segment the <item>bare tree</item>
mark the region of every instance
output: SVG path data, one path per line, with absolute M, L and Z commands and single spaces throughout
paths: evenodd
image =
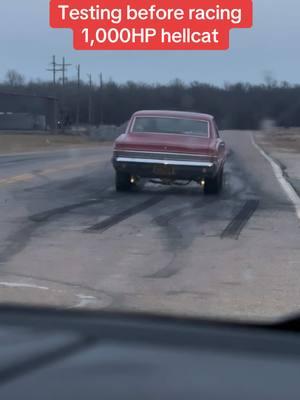
M 25 84 L 25 80 L 24 76 L 15 70 L 11 69 L 12 70 L 8 70 L 5 77 L 5 83 L 13 87 L 23 86 Z

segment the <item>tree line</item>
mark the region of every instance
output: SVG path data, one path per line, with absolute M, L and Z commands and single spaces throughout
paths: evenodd
M 271 81 L 258 85 L 254 85 L 246 83 L 226 84 L 222 87 L 199 82 L 194 82 L 186 84 L 178 80 L 173 81 L 167 84 L 152 84 L 129 82 L 122 84 L 110 80 L 105 82 L 101 85 L 90 85 L 84 82 L 67 81 L 64 86 L 60 84 L 54 85 L 50 82 L 38 81 L 25 82 L 24 78 L 15 71 L 9 71 L 5 80 L 0 85 L 0 91 L 48 96 L 54 96 L 58 98 L 60 114 L 74 124 L 79 120 L 80 124 L 86 124 L 90 122 L 94 125 L 105 124 L 120 125 L 129 119 L 130 115 L 137 110 L 144 109 L 164 109 L 194 111 L 213 114 L 222 129 L 255 129 L 259 127 L 261 122 L 266 119 L 274 120 L 277 125 L 286 127 L 300 126 L 300 85 L 292 85 L 286 82 L 279 83 Z

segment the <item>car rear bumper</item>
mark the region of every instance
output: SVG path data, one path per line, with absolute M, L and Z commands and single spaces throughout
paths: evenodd
M 150 158 L 145 155 L 139 157 L 121 156 L 115 155 L 113 158 L 113 163 L 114 167 L 117 171 L 129 173 L 134 176 L 138 176 L 144 178 L 163 178 L 189 180 L 197 180 L 214 176 L 218 170 L 218 163 L 206 160 L 200 160 L 195 158 L 190 160 L 178 158 L 176 159 L 167 159 L 159 156 L 154 157 L 152 153 Z

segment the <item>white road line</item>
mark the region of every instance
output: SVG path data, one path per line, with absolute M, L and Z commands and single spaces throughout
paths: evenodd
M 300 220 L 300 199 L 298 195 L 290 183 L 286 179 L 280 166 L 261 148 L 255 141 L 253 134 L 251 134 L 251 141 L 253 145 L 259 152 L 270 164 L 274 172 L 275 176 L 282 187 L 289 199 L 293 204 L 295 208 L 296 214 L 299 220 Z
M 93 296 L 82 295 L 80 294 L 76 296 L 80 299 L 80 302 L 72 308 L 82 308 L 88 306 L 88 305 L 93 304 L 97 301 L 97 298 Z
M 11 282 L 0 282 L 0 287 L 18 288 L 27 288 L 43 290 L 49 290 L 49 288 L 48 287 L 40 286 L 32 284 L 21 283 Z

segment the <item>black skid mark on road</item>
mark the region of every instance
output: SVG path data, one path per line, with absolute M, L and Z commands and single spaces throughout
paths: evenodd
M 187 209 L 187 207 L 183 207 L 156 217 L 152 221 L 165 230 L 172 252 L 172 257 L 169 263 L 165 266 L 159 270 L 154 273 L 149 275 L 145 275 L 144 278 L 159 279 L 166 279 L 171 277 L 175 275 L 179 272 L 182 267 L 177 264 L 176 266 L 176 260 L 180 251 L 189 246 L 189 244 L 185 241 L 185 237 L 181 231 L 176 225 L 172 223 L 173 220 L 183 214 Z
M 202 208 L 207 207 L 214 204 L 221 199 L 218 197 L 213 197 L 209 198 L 200 196 L 202 197 L 191 204 L 186 205 L 176 209 L 157 216 L 153 220 L 153 222 L 162 227 L 166 227 L 175 220 L 182 217 L 191 210 L 198 210 Z M 184 236 L 175 225 L 173 225 L 178 232 L 177 237 L 181 238 Z
M 170 278 L 175 275 L 181 270 L 181 266 L 175 264 L 175 262 L 179 252 L 175 252 L 172 256 L 171 260 L 166 266 L 154 273 L 153 274 L 144 276 L 144 278 L 161 279 L 166 279 Z
M 19 230 L 6 239 L 7 244 L 0 253 L 0 264 L 6 263 L 14 256 L 22 251 L 26 246 L 29 242 L 33 236 L 36 230 L 40 228 L 53 219 L 58 218 L 71 211 L 81 208 L 101 203 L 103 202 L 105 198 L 100 198 L 98 199 L 85 201 L 54 209 L 50 210 L 40 213 L 29 216 L 28 220 L 24 221 Z
M 83 207 L 87 207 L 92 205 L 99 204 L 100 201 L 103 201 L 103 199 L 92 199 L 94 200 L 89 200 L 82 202 L 77 203 L 53 209 L 43 212 L 32 215 L 29 218 L 30 221 L 37 222 L 46 222 L 52 218 L 61 215 L 65 214 L 69 212 Z
M 13 234 L 6 239 L 7 244 L 4 248 L 0 253 L 0 265 L 6 263 L 16 254 L 22 251 L 26 246 L 33 234 L 36 229 L 35 223 L 25 223 L 24 226 L 19 229 L 17 233 Z
M 166 236 L 170 239 L 182 239 L 183 237 L 183 233 L 179 230 L 177 226 L 171 223 L 174 219 L 179 217 L 185 210 L 186 212 L 186 208 L 181 208 L 158 216 L 153 219 L 154 224 L 155 223 L 162 228 L 167 230 L 168 235 Z
M 149 199 L 130 208 L 129 208 L 106 219 L 97 224 L 93 225 L 85 230 L 86 233 L 102 233 L 105 231 L 131 217 L 142 212 L 151 207 L 157 204 L 163 200 L 165 196 L 154 196 Z
M 181 230 L 176 222 L 180 218 L 184 216 L 186 212 L 193 210 L 197 211 L 205 207 L 213 206 L 220 198 L 203 198 L 203 197 L 193 203 L 160 215 L 153 219 L 154 224 L 155 223 L 165 230 L 165 235 L 168 240 L 168 244 L 169 250 L 172 254 L 172 258 L 168 264 L 159 270 L 152 274 L 143 276 L 144 278 L 159 279 L 167 279 L 177 274 L 184 266 L 175 262 L 182 251 L 188 249 L 192 244 L 195 238 L 194 234 L 190 234 L 186 231 Z
M 238 239 L 242 231 L 259 206 L 259 201 L 257 200 L 247 200 L 241 209 L 228 225 L 222 233 L 221 236 L 222 239 L 227 238 Z
M 177 274 L 185 265 L 180 265 L 176 261 L 181 251 L 189 248 L 195 239 L 195 235 L 189 231 L 187 223 L 185 230 L 180 228 L 180 218 L 185 217 L 186 220 L 193 218 L 193 223 L 203 226 L 211 221 L 220 219 L 225 210 L 228 206 L 223 201 L 241 200 L 250 196 L 255 196 L 252 186 L 248 181 L 244 172 L 240 167 L 239 162 L 235 154 L 231 150 L 225 170 L 225 179 L 226 183 L 222 194 L 218 196 L 202 197 L 191 205 L 184 206 L 178 209 L 156 217 L 153 221 L 165 230 L 165 235 L 168 241 L 168 248 L 172 255 L 171 261 L 164 267 L 153 274 L 145 277 L 156 279 L 169 278 Z M 243 223 L 247 223 L 247 215 L 243 214 L 236 217 L 235 222 L 228 229 L 223 232 L 225 238 L 227 234 L 237 235 L 237 239 L 243 227 Z M 220 232 L 217 232 L 213 237 L 220 237 Z M 241 216 L 243 222 L 237 223 Z M 201 213 L 198 212 L 199 208 L 203 210 Z M 189 213 L 190 209 L 193 212 Z

